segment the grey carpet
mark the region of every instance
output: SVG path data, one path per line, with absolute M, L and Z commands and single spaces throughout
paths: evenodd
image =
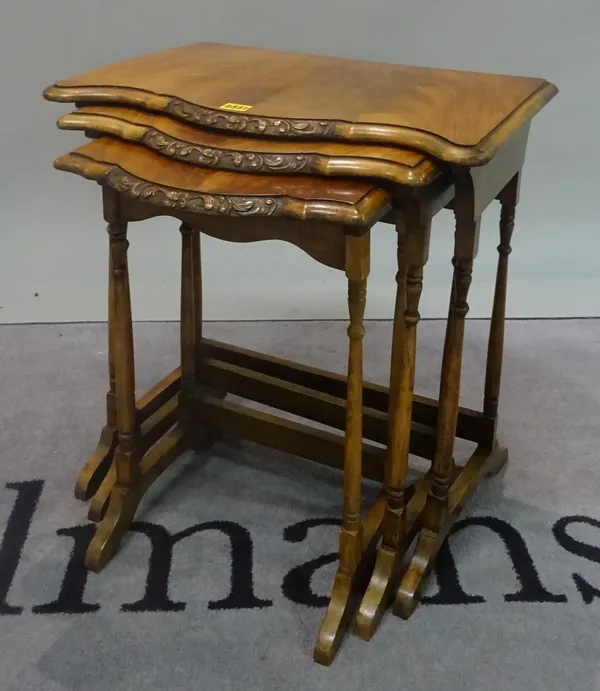
M 100 575 L 90 575 L 85 585 L 78 552 L 89 533 L 85 505 L 72 498 L 72 485 L 101 428 L 106 381 L 106 334 L 104 325 L 12 326 L 0 327 L 0 539 L 0 690 L 4 691 L 247 690 L 458 689 L 552 691 L 600 689 L 600 462 L 600 321 L 510 322 L 507 328 L 500 434 L 512 457 L 506 472 L 481 486 L 427 591 L 427 600 L 407 623 L 389 615 L 370 644 L 349 636 L 331 669 L 316 666 L 310 658 L 335 566 L 325 558 L 337 548 L 337 528 L 321 520 L 308 529 L 303 521 L 339 516 L 340 474 L 249 444 L 224 441 L 204 456 L 183 456 L 153 488 L 138 515 L 138 529 L 127 538 L 121 552 Z M 207 335 L 332 369 L 345 367 L 344 323 L 208 324 Z M 139 388 L 143 391 L 178 360 L 176 324 L 138 324 L 135 329 Z M 488 323 L 468 323 L 462 404 L 480 406 Z M 420 328 L 417 390 L 436 395 L 443 323 L 424 322 Z M 388 367 L 389 323 L 369 323 L 365 343 L 366 377 L 385 383 Z M 168 548 L 169 533 L 193 529 L 173 546 L 168 593 L 163 589 Z M 158 541 L 162 562 L 153 564 L 149 583 L 150 534 Z M 236 562 L 232 571 L 229 533 L 234 538 Z M 309 580 L 312 559 L 324 561 Z

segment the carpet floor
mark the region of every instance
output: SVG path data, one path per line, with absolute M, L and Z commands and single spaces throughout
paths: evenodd
M 147 494 L 120 552 L 101 574 L 88 574 L 82 567 L 82 555 L 93 528 L 72 491 L 76 474 L 96 442 L 103 421 L 106 380 L 106 325 L 3 326 L 0 333 L 0 691 L 176 691 L 356 690 L 374 688 L 422 690 L 593 691 L 600 685 L 600 321 L 509 321 L 507 328 L 499 433 L 511 456 L 504 473 L 483 483 L 447 543 L 422 604 L 408 622 L 388 615 L 371 643 L 349 636 L 330 669 L 313 664 L 312 651 L 334 574 L 341 492 L 340 474 L 255 445 L 225 439 L 202 455 L 184 454 Z M 335 370 L 344 370 L 346 353 L 345 323 L 208 323 L 207 336 Z M 138 386 L 142 392 L 175 366 L 178 354 L 178 325 L 142 323 L 135 325 Z M 467 327 L 461 404 L 472 407 L 481 406 L 488 323 L 474 320 Z M 420 327 L 416 391 L 436 397 L 444 323 L 424 321 Z M 365 377 L 386 383 L 391 324 L 371 321 L 365 341 Z

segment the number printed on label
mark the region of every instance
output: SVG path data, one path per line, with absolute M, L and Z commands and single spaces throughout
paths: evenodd
M 219 109 L 227 110 L 237 112 L 244 112 L 252 108 L 252 105 L 248 105 L 228 102 L 220 106 Z

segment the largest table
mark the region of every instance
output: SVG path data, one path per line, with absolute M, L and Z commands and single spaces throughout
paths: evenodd
M 102 520 L 88 552 L 87 565 L 99 570 L 115 552 L 146 488 L 187 443 L 199 444 L 195 421 L 215 424 L 250 438 L 344 468 L 344 506 L 340 540 L 340 564 L 315 652 L 316 660 L 329 664 L 355 614 L 357 634 L 369 639 L 391 601 L 398 615 L 409 617 L 446 534 L 484 474 L 498 470 L 508 458 L 496 435 L 503 346 L 508 257 L 531 119 L 556 94 L 556 86 L 540 79 L 391 65 L 207 43 L 178 48 L 116 64 L 54 84 L 45 90 L 46 99 L 78 104 L 77 111 L 60 119 L 60 127 L 83 130 L 102 139 L 59 159 L 56 166 L 101 182 L 111 238 L 111 296 L 110 341 L 116 373 L 109 394 L 108 421 L 98 448 L 79 478 L 78 494 L 86 499 L 114 456 L 110 471 L 92 500 L 92 517 Z M 199 229 L 226 240 L 245 241 L 276 237 L 296 243 L 320 262 L 345 270 L 349 280 L 350 340 L 348 379 L 201 339 Z M 126 222 L 145 218 L 165 212 L 182 220 L 182 367 L 135 404 L 133 381 L 133 353 L 125 238 Z M 456 216 L 453 277 L 438 402 L 413 395 L 419 301 L 433 215 L 448 205 Z M 490 332 L 483 411 L 459 408 L 462 349 L 473 263 L 477 252 L 481 214 L 495 198 L 501 202 L 499 259 Z M 395 222 L 398 233 L 398 270 L 389 389 L 362 382 L 362 336 L 369 258 L 369 228 L 379 220 Z M 334 438 L 291 423 L 258 416 L 220 398 L 230 391 L 346 430 L 343 457 Z M 365 520 L 360 519 L 362 474 L 383 480 L 382 495 Z M 431 468 L 416 489 L 407 484 L 409 450 L 432 460 Z M 453 460 L 456 435 L 477 443 L 477 449 L 460 469 Z M 376 449 L 365 445 L 363 436 L 387 444 L 384 468 Z M 415 550 L 407 569 L 401 564 L 412 542 Z

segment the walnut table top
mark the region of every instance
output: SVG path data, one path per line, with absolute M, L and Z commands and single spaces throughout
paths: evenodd
M 377 63 L 213 43 L 198 43 L 127 60 L 58 82 L 43 92 L 48 100 L 81 104 L 107 102 L 146 108 L 191 124 L 253 136 L 379 143 L 413 148 L 445 161 L 470 166 L 482 165 L 557 93 L 556 87 L 544 79 Z

